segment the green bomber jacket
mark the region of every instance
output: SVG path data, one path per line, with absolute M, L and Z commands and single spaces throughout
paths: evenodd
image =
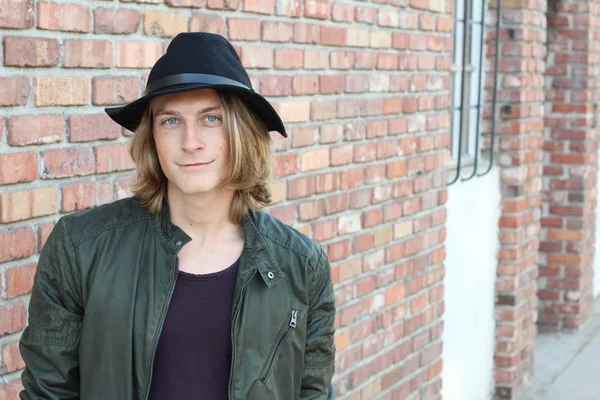
M 20 341 L 20 350 L 26 365 L 22 378 L 24 389 L 20 394 L 20 399 L 144 400 L 148 397 L 155 351 L 177 277 L 179 249 L 192 239 L 170 221 L 168 207 L 151 215 L 135 196 L 85 211 L 61 217 L 49 237 L 40 255 L 29 306 L 28 324 Z M 332 399 L 335 350 L 334 339 L 335 304 L 329 262 L 321 246 L 312 240 L 264 212 L 250 210 L 242 220 L 246 243 L 240 258 L 232 311 L 232 362 L 229 385 L 229 399 L 289 400 L 294 399 Z

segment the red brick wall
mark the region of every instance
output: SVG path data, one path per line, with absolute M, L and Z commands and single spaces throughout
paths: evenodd
M 593 278 L 597 165 L 597 108 L 600 97 L 598 90 L 598 46 L 600 19 L 600 1 L 553 1 L 549 2 L 548 25 L 548 44 L 546 114 L 545 124 L 544 197 L 540 274 L 540 328 L 546 330 L 571 330 L 582 327 L 589 319 L 593 310 Z
M 236 44 L 258 90 L 275 102 L 291 133 L 289 141 L 276 140 L 278 169 L 272 213 L 323 243 L 331 260 L 336 284 L 338 357 L 335 386 L 340 398 L 357 399 L 419 397 L 434 400 L 440 398 L 442 333 L 445 217 L 444 165 L 449 145 L 449 102 L 452 31 L 451 9 L 445 0 L 392 0 L 331 2 L 327 0 L 162 0 L 78 2 L 16 0 L 0 5 L 1 62 L 0 73 L 0 270 L 0 383 L 0 398 L 16 399 L 22 362 L 16 345 L 26 320 L 26 303 L 40 249 L 58 216 L 127 196 L 133 165 L 127 154 L 128 132 L 122 131 L 104 115 L 101 107 L 131 101 L 142 92 L 148 69 L 162 53 L 170 38 L 180 30 L 208 30 L 226 35 Z
M 495 395 L 503 399 L 515 399 L 530 382 L 532 378 L 536 334 L 538 257 L 542 179 L 542 150 L 544 86 L 544 66 L 546 31 L 546 0 L 528 0 L 524 1 L 502 1 L 502 26 L 500 34 L 501 42 L 499 57 L 497 121 L 498 127 L 497 158 L 501 171 L 502 214 L 499 222 L 500 234 L 496 289 Z

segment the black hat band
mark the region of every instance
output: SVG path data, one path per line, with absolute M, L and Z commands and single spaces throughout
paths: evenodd
M 199 83 L 211 85 L 226 85 L 239 87 L 254 92 L 251 88 L 237 81 L 225 77 L 207 74 L 183 73 L 179 74 L 169 75 L 159 79 L 147 85 L 144 95 L 147 95 L 155 91 L 163 88 L 175 85 L 193 83 Z

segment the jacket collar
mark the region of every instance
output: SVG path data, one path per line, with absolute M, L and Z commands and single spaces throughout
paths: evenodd
M 266 243 L 264 238 L 259 229 L 256 216 L 259 213 L 250 209 L 242 219 L 242 225 L 245 236 L 245 246 L 241 257 L 246 260 L 253 268 L 243 268 L 240 262 L 240 273 L 251 275 L 252 271 L 255 267 L 269 289 L 285 276 L 275 261 Z M 244 282 L 249 278 L 245 276 L 241 276 L 242 281 Z
M 249 210 L 243 218 L 241 223 L 245 237 L 245 245 L 240 260 L 238 272 L 239 276 L 238 281 L 245 282 L 251 278 L 256 270 L 269 289 L 285 276 L 275 261 L 259 229 L 257 218 L 258 212 Z M 183 230 L 171 222 L 168 203 L 165 203 L 161 209 L 156 215 L 155 224 L 156 231 L 167 250 L 174 255 L 177 255 L 181 248 L 192 240 Z

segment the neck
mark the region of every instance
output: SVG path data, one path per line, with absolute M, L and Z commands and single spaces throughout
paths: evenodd
M 180 228 L 187 234 L 198 244 L 209 244 L 224 239 L 234 239 L 239 237 L 241 230 L 240 224 L 231 222 L 229 216 L 234 190 L 215 190 L 208 193 L 189 195 L 182 193 L 169 184 L 168 198 L 171 221 Z

